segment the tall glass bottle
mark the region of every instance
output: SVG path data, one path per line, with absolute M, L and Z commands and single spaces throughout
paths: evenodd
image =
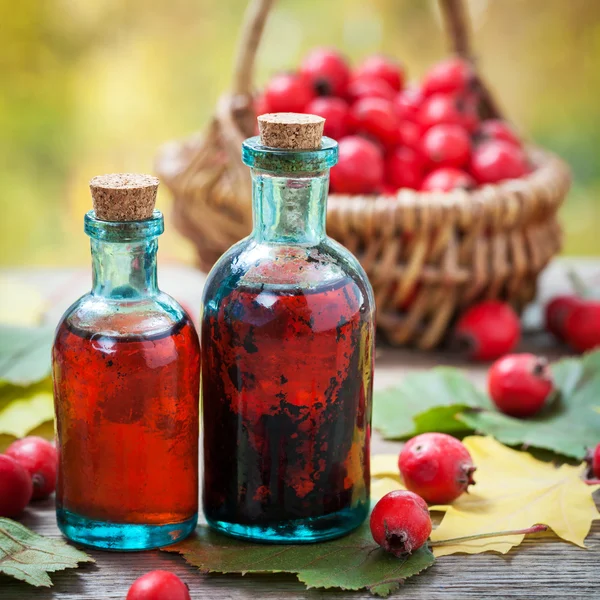
M 91 237 L 93 288 L 66 311 L 58 326 L 53 349 L 53 369 L 59 466 L 56 498 L 58 527 L 71 540 L 97 547 L 118 550 L 141 550 L 170 544 L 188 535 L 196 527 L 198 504 L 199 341 L 192 322 L 178 303 L 158 289 L 156 269 L 157 238 L 164 229 L 162 213 L 153 209 L 158 180 L 150 176 L 118 175 L 92 179 L 95 210 L 85 215 L 85 232 Z
M 203 506 L 209 525 L 235 537 L 276 542 L 308 542 L 338 537 L 358 526 L 367 515 L 369 502 L 369 454 L 374 338 L 374 300 L 367 277 L 352 253 L 326 236 L 325 225 L 329 170 L 337 161 L 337 142 L 321 137 L 324 119 L 310 115 L 281 114 L 258 117 L 262 137 L 250 138 L 243 143 L 243 159 L 252 171 L 254 228 L 252 234 L 225 253 L 210 273 L 205 287 L 201 337 L 203 352 L 202 381 L 204 456 Z

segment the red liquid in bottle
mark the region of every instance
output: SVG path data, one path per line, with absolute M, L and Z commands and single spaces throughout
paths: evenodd
M 88 518 L 119 523 L 162 524 L 184 521 L 197 513 L 198 478 L 197 453 L 191 452 L 198 440 L 198 400 L 199 344 L 195 331 L 187 317 L 168 330 L 156 335 L 111 336 L 77 331 L 63 323 L 58 330 L 53 354 L 58 444 L 60 451 L 59 476 L 56 494 L 57 507 Z
M 373 331 L 364 307 L 365 292 L 349 277 L 336 282 L 309 288 L 273 286 L 239 286 L 219 301 L 217 314 L 208 303 L 204 312 L 202 374 L 205 462 L 204 485 L 204 509 L 208 520 L 246 524 L 270 524 L 325 515 L 344 509 L 357 502 L 369 502 L 369 424 L 372 362 L 371 348 Z

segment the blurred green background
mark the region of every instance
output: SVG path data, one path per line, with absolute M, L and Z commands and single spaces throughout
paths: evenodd
M 82 230 L 82 216 L 91 206 L 87 184 L 92 175 L 115 171 L 151 171 L 157 146 L 170 139 L 184 136 L 206 124 L 218 96 L 230 83 L 234 52 L 246 0 L 3 0 L 0 4 L 2 32 L 0 111 L 0 261 L 4 265 L 86 264 L 89 260 L 88 241 Z M 600 255 L 600 205 L 597 198 L 600 191 L 600 2 L 596 0 L 470 0 L 469 5 L 482 70 L 495 89 L 506 112 L 525 136 L 561 154 L 573 166 L 575 185 L 562 214 L 566 232 L 565 254 Z M 384 52 L 403 60 L 411 77 L 419 77 L 429 65 L 444 55 L 446 44 L 433 0 L 279 0 L 269 22 L 259 55 L 256 82 L 259 87 L 275 71 L 294 67 L 308 49 L 316 45 L 336 45 L 355 61 L 372 52 Z M 161 241 L 161 258 L 193 262 L 193 249 L 171 226 Z M 165 189 L 159 197 L 159 207 L 168 213 L 170 199 Z

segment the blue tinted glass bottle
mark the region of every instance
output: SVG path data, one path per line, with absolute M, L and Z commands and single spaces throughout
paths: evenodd
M 103 201 L 85 216 L 85 230 L 92 240 L 93 288 L 68 309 L 58 325 L 53 350 L 53 368 L 59 466 L 56 496 L 58 526 L 73 541 L 110 550 L 141 550 L 168 545 L 188 535 L 196 527 L 198 506 L 199 341 L 193 325 L 183 308 L 157 287 L 156 261 L 157 239 L 164 229 L 162 213 L 152 210 L 158 181 L 151 177 L 121 176 L 107 184 L 98 183 L 92 191 Z M 151 203 L 142 219 L 136 213 L 143 195 L 130 189 L 136 181 L 138 186 L 150 186 Z
M 349 251 L 326 236 L 325 225 L 329 170 L 337 161 L 337 143 L 310 129 L 320 118 L 303 115 L 265 115 L 276 122 L 272 141 L 263 126 L 263 135 L 243 142 L 243 159 L 252 171 L 254 228 L 252 234 L 225 253 L 211 271 L 205 286 L 201 337 L 203 352 L 202 382 L 204 465 L 203 507 L 209 525 L 235 537 L 274 542 L 310 542 L 341 536 L 359 525 L 369 512 L 369 455 L 374 336 L 374 305 L 372 291 L 363 269 Z M 297 145 L 308 138 L 312 149 L 274 148 L 278 144 Z

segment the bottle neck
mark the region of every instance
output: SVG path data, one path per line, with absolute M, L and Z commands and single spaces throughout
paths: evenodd
M 127 300 L 135 300 L 158 293 L 157 279 L 156 256 L 158 245 L 157 237 L 145 240 L 126 243 L 92 239 L 91 242 L 93 279 L 92 294 L 112 299 Z
M 254 228 L 253 235 L 259 242 L 276 243 L 287 243 L 309 245 L 316 245 L 325 237 L 326 207 L 329 179 L 329 171 L 290 176 L 277 176 L 254 168 L 252 172 L 253 186 L 253 212 Z

